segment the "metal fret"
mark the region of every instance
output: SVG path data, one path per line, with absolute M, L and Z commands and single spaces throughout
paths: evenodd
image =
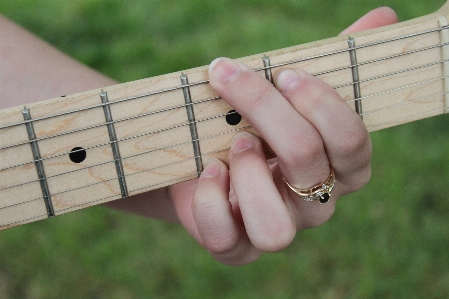
M 441 44 L 442 44 L 446 45 L 441 47 L 442 59 L 444 61 L 443 66 L 443 74 L 445 78 L 444 81 L 444 86 L 445 96 L 444 94 L 445 102 L 445 113 L 448 114 L 449 112 L 449 83 L 447 80 L 447 76 L 449 76 L 449 45 L 448 47 L 449 39 L 449 31 L 447 27 L 449 23 L 446 17 L 440 15 L 439 19 L 439 23 L 440 27 L 442 27 L 440 32 L 441 40 Z M 445 29 L 442 28 L 447 28 Z
M 25 107 L 22 111 L 23 117 L 26 122 L 25 124 L 27 131 L 28 137 L 29 139 L 34 161 L 38 176 L 39 182 L 41 187 L 42 193 L 46 208 L 48 217 L 55 216 L 55 213 L 52 201 L 51 202 L 51 197 L 42 161 L 34 129 L 33 123 L 31 120 L 31 116 L 30 109 Z
M 349 38 L 348 41 L 349 46 L 350 50 L 349 52 L 350 54 L 351 65 L 352 71 L 354 95 L 355 99 L 355 109 L 359 116 L 363 119 L 361 95 L 360 84 L 357 59 L 356 52 L 355 42 L 354 38 Z
M 112 117 L 107 94 L 106 92 L 102 91 L 100 95 L 103 104 L 103 108 L 107 124 L 108 131 L 111 143 L 112 150 L 116 168 L 117 173 L 120 187 L 121 191 L 122 197 L 128 196 L 128 191 L 126 181 L 119 149 Z
M 186 74 L 182 74 L 180 78 L 181 78 L 181 83 L 184 87 L 183 86 L 183 91 L 186 107 L 189 125 L 191 134 L 195 160 L 198 176 L 200 175 L 203 169 L 203 165 L 199 141 L 194 113 L 193 106 L 191 98 L 189 86 L 188 79 Z
M 268 56 L 264 56 L 262 60 L 263 60 L 263 63 L 265 74 L 266 79 L 272 83 L 273 84 L 274 84 L 272 75 L 272 71 L 270 65 L 270 58 Z

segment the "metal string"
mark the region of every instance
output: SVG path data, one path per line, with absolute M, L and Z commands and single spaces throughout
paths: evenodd
M 443 30 L 449 29 L 449 26 L 444 26 L 426 30 L 419 32 L 370 43 L 360 45 L 353 47 L 316 55 L 281 63 L 275 64 L 268 66 L 254 69 L 254 71 L 261 71 L 306 61 L 334 55 L 344 53 L 350 51 L 364 48 L 379 45 L 404 39 L 432 33 Z M 69 114 L 105 106 L 103 105 L 110 105 L 127 101 L 155 95 L 167 92 L 189 87 L 202 84 L 209 83 L 209 79 L 195 82 L 152 92 L 125 98 L 106 103 L 102 103 L 57 114 L 45 116 L 2 126 L 0 126 L 0 130 L 19 125 L 23 125 L 29 122 L 35 122 L 47 119 Z
M 180 86 L 169 89 L 164 90 L 124 99 L 118 100 L 113 102 L 109 102 L 108 104 L 121 102 L 132 99 L 136 99 L 141 97 L 148 96 L 181 88 L 183 88 L 200 84 L 207 83 L 208 79 L 203 81 L 201 81 Z M 0 129 L 4 129 L 16 125 L 24 124 L 31 121 L 37 121 L 70 113 L 72 113 L 103 106 L 103 103 L 92 107 L 87 107 L 57 115 L 40 118 L 33 119 L 29 121 L 25 121 L 15 124 L 0 127 Z M 448 29 L 445 27 L 441 27 L 436 29 L 424 31 L 423 32 L 411 35 L 388 40 L 367 45 L 362 45 L 355 48 L 362 48 L 371 45 L 379 44 L 418 35 L 436 31 L 439 30 Z M 414 70 L 430 66 L 437 64 L 447 62 L 445 61 L 440 61 L 434 63 L 401 71 L 394 73 L 385 75 L 378 77 L 365 80 L 360 82 L 364 82 L 396 74 L 403 73 Z M 433 48 L 440 47 L 446 45 L 445 43 L 441 45 L 437 45 L 417 50 L 411 51 L 408 53 L 403 53 L 396 55 L 394 55 L 395 57 L 402 56 Z M 272 68 L 295 63 L 303 61 L 308 58 L 302 59 L 285 63 L 262 68 L 256 70 L 256 71 L 263 70 L 268 68 Z M 401 119 L 404 120 L 414 118 L 419 116 L 438 112 L 444 110 L 444 108 L 427 112 Z M 148 115 L 185 107 L 185 104 L 165 109 L 159 111 L 155 111 L 145 114 Z M 414 86 L 441 79 L 446 77 L 441 77 L 431 80 L 425 81 L 410 85 L 399 88 L 400 89 L 408 88 Z M 154 133 L 157 131 L 139 135 L 127 138 L 124 140 L 135 138 Z M 367 96 L 363 97 L 366 98 L 392 91 L 399 89 L 391 89 L 393 90 L 386 91 L 372 95 Z M 419 99 L 399 104 L 393 105 L 390 107 L 394 107 L 400 105 L 404 105 L 410 102 L 414 102 L 420 100 Z M 314 75 L 319 75 L 335 71 L 342 70 L 341 69 L 331 70 Z M 209 120 L 218 117 L 226 116 L 228 114 L 224 114 L 218 116 L 202 120 L 201 121 Z M 331 53 L 323 54 L 318 57 L 321 57 L 335 54 L 339 54 L 338 53 L 333 52 Z M 140 117 L 142 116 L 134 116 L 129 118 L 115 121 L 116 122 L 127 120 L 134 118 Z M 75 132 L 65 132 L 51 137 L 55 137 L 67 134 L 73 133 Z M 216 98 L 207 99 L 199 102 L 203 102 L 212 100 L 219 99 L 219 97 L 214 97 Z M 389 59 L 391 57 L 386 57 L 380 59 L 374 60 L 377 61 Z M 435 95 L 424 97 L 426 98 L 441 95 L 446 93 L 441 93 Z M 371 61 L 369 62 L 359 63 L 358 65 L 368 64 L 375 61 Z M 89 128 L 82 128 L 74 131 L 76 132 L 88 129 Z M 162 130 L 173 129 L 182 125 L 171 127 Z M 388 107 L 377 109 L 378 110 L 384 110 L 390 108 Z M 48 136 L 37 140 L 52 138 Z M 139 189 L 151 188 L 153 186 L 148 186 Z M 364 114 L 376 112 L 374 111 L 369 111 Z M 95 127 L 105 125 L 103 124 L 93 126 Z M 32 218 L 38 218 L 46 215 L 38 216 Z M 318 58 L 316 56 L 308 59 L 313 59 Z M 349 86 L 356 83 L 352 83 L 344 86 Z M 69 192 L 77 189 L 74 189 L 63 192 Z M 347 51 L 352 50 L 353 48 L 344 50 Z M 395 120 L 394 122 L 399 122 L 402 120 Z M 44 159 L 54 158 L 55 156 L 46 158 Z M 22 143 L 25 144 L 31 142 L 31 141 Z M 56 155 L 59 156 L 68 154 L 67 152 L 66 154 Z M 7 147 L 12 147 L 16 145 L 12 145 Z M 72 209 L 75 207 L 70 207 L 68 209 Z M 27 220 L 23 220 L 18 222 L 23 222 Z M 343 87 L 343 86 L 339 86 L 335 88 Z M 353 101 L 356 99 L 348 101 L 349 102 Z M 106 198 L 97 201 L 105 200 Z M 86 206 L 86 203 L 81 204 Z M 199 103 L 198 101 L 193 104 Z M 382 127 L 382 124 L 378 125 Z M 194 159 L 194 157 L 188 159 Z M 149 171 L 148 169 L 143 171 Z M 163 182 L 158 184 L 164 184 Z M 28 201 L 25 202 L 34 201 L 32 200 Z M 13 223 L 7 224 L 12 225 Z M 353 66 L 348 66 L 348 68 Z M 16 165 L 16 167 L 21 165 Z M 196 176 L 196 174 L 191 174 Z
M 19 146 L 30 143 L 53 138 L 79 132 L 103 126 L 139 118 L 169 111 L 186 107 L 190 105 L 196 105 L 220 99 L 222 97 L 217 96 L 214 97 L 189 103 L 149 112 L 108 122 L 98 124 L 86 127 L 68 131 L 52 135 L 46 136 L 1 147 L 0 150 Z M 444 46 L 449 44 L 440 44 L 423 48 L 407 52 L 381 58 L 339 68 L 318 73 L 312 75 L 317 76 L 343 70 L 354 67 L 373 63 L 385 60 L 416 53 L 435 48 Z M 386 77 L 435 65 L 441 63 L 447 62 L 449 60 L 444 60 L 432 63 L 400 71 L 382 75 L 380 76 L 355 82 L 351 82 L 346 84 L 334 87 L 336 89 L 352 85 Z M 42 120 L 44 118 L 36 118 L 34 121 Z M 13 125 L 7 125 L 9 126 L 0 127 L 0 129 L 9 127 Z M 66 115 L 64 114 L 60 114 L 56 116 Z M 30 121 L 25 121 L 22 123 L 29 122 Z
M 215 137 L 233 132 L 250 128 L 250 126 L 243 127 L 200 138 L 194 140 L 190 140 L 180 143 L 149 151 L 140 153 L 122 158 L 123 160 L 153 152 L 166 149 L 184 144 L 188 144 L 193 141 L 197 141 Z M 408 101 L 392 105 L 371 111 L 364 112 L 364 115 L 405 105 L 430 98 L 446 94 L 446 92 L 444 92 Z M 162 168 L 181 163 L 198 158 L 197 156 L 178 161 L 139 171 L 127 175 L 127 177 L 141 173 L 151 171 L 160 168 Z M 105 162 L 74 170 L 46 177 L 47 179 L 64 175 L 86 169 L 87 168 L 91 168 L 102 165 L 115 162 L 115 160 Z M 112 178 L 91 184 L 67 190 L 52 194 L 52 195 L 56 195 L 69 192 L 107 182 L 118 178 L 115 176 Z M 409 117 L 393 121 L 396 123 L 408 119 L 444 110 L 444 108 L 434 110 L 415 115 Z M 0 210 L 22 204 L 41 199 L 40 197 L 38 198 L 26 201 L 3 207 L 0 207 Z M 39 179 L 0 189 L 0 191 L 39 181 Z M 209 153 L 203 154 L 202 156 L 210 155 L 219 152 L 225 151 L 230 149 L 225 149 Z M 415 86 L 418 84 L 414 84 L 398 88 L 403 89 L 411 86 Z M 392 122 L 382 123 L 376 126 L 384 126 Z M 434 79 L 425 82 L 434 81 L 436 80 Z
M 156 152 L 157 151 L 164 150 L 178 146 L 191 143 L 195 141 L 205 140 L 208 139 L 213 138 L 227 134 L 250 128 L 252 126 L 247 126 L 238 128 L 203 137 L 193 140 L 187 140 L 187 141 L 165 147 L 143 152 L 122 158 L 121 161 L 131 158 L 147 154 Z M 57 174 L 45 177 L 48 179 L 84 170 L 87 168 L 91 169 L 92 168 L 103 165 L 116 162 L 116 159 L 104 162 L 77 169 Z M 15 185 L 2 188 L 0 188 L 0 191 L 17 187 L 21 186 L 35 182 L 38 182 L 42 179 L 33 180 Z M 171 164 L 166 164 L 164 166 L 168 166 Z M 118 176 L 114 176 L 115 180 Z M 206 153 L 202 156 L 207 155 Z M 193 158 L 198 158 L 197 156 Z
M 0 171 L 22 166 L 33 163 L 63 156 L 73 153 L 80 152 L 86 150 L 100 147 L 113 144 L 111 143 L 116 143 L 133 139 L 150 135 L 183 127 L 193 124 L 199 123 L 219 118 L 231 114 L 235 114 L 238 112 L 232 112 L 230 113 L 222 114 L 198 120 L 191 122 L 181 124 L 166 128 L 148 132 L 128 137 L 117 140 L 94 145 L 95 146 L 86 147 L 82 149 L 70 151 L 71 152 L 66 152 L 42 158 L 27 162 L 6 167 L 0 169 Z
M 108 145 L 119 142 L 137 138 L 142 137 L 149 135 L 171 130 L 190 125 L 194 123 L 198 123 L 207 121 L 226 116 L 227 114 L 238 113 L 236 112 L 232 112 L 230 113 L 222 114 L 203 119 L 198 120 L 191 122 L 181 124 L 166 128 L 148 132 L 124 138 L 119 140 L 106 142 L 89 147 L 69 152 L 66 152 L 27 162 L 2 168 L 1 167 L 0 171 L 17 167 L 33 163 L 37 161 L 42 161 L 67 155 L 73 153 L 86 150 Z M 444 77 L 436 78 L 401 87 L 392 89 L 369 95 L 364 96 L 361 98 L 362 100 L 368 98 L 387 93 L 408 88 L 446 78 Z M 405 70 L 397 72 L 359 81 L 362 82 L 370 81 L 372 80 L 385 77 L 387 76 L 406 72 L 408 70 Z M 447 62 L 444 60 L 439 62 L 413 68 L 410 70 L 413 70 L 430 66 L 440 63 Z M 336 89 L 342 87 L 352 85 L 350 84 L 335 87 Z M 345 101 L 348 103 L 355 101 L 355 99 Z M 211 100 L 207 99 L 200 102 L 205 102 Z M 135 118 L 139 116 L 137 116 L 130 118 Z M 23 143 L 27 144 L 28 142 Z M 215 99 L 217 98 L 210 98 Z

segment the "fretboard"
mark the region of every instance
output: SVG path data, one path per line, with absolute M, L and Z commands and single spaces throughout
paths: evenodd
M 236 111 L 218 97 L 208 84 L 207 66 L 185 71 L 113 86 L 32 104 L 26 107 L 15 107 L 0 111 L 0 230 L 174 184 L 196 178 L 211 156 L 226 161 L 231 139 L 239 131 L 249 131 L 257 134 L 245 120 L 240 120 Z M 340 95 L 363 119 L 369 132 L 448 112 L 447 82 L 449 59 L 449 30 L 444 12 L 440 11 L 430 16 L 384 28 L 247 57 L 240 59 L 270 81 L 283 68 L 300 68 L 313 74 L 335 88 Z

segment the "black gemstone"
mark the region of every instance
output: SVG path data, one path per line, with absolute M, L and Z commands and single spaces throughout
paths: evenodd
M 319 201 L 321 204 L 325 203 L 329 201 L 330 195 L 328 193 L 324 193 L 319 199 Z

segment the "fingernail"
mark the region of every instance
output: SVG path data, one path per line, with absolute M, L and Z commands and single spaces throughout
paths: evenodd
M 231 151 L 234 153 L 239 153 L 254 147 L 255 143 L 255 137 L 252 135 L 248 133 L 239 133 L 234 136 L 234 137 L 231 144 Z
M 201 174 L 201 177 L 206 178 L 210 178 L 217 177 L 220 175 L 222 166 L 220 161 L 219 160 L 215 158 L 211 158 L 203 170 Z
M 213 60 L 209 67 L 209 78 L 216 81 L 221 83 L 225 82 L 241 71 L 240 67 L 233 61 L 231 59 L 227 58 L 218 58 L 214 60 Z
M 276 78 L 276 87 L 282 92 L 287 92 L 291 90 L 300 82 L 301 78 L 301 77 L 296 71 L 289 69 L 285 70 L 283 70 Z

